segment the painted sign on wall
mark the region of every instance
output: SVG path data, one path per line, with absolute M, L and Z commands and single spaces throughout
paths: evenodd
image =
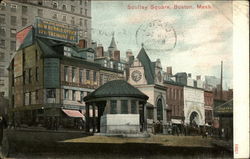
M 46 58 L 48 59 L 44 59 L 44 87 L 47 88 L 58 88 L 60 83 L 59 78 L 59 71 L 60 73 L 59 66 L 60 66 L 59 63 L 59 59 L 55 58 Z
M 22 51 L 18 51 L 15 56 L 14 59 L 14 76 L 15 78 L 21 76 L 23 73 L 23 58 Z
M 78 31 L 77 27 L 67 24 L 56 21 L 39 18 L 37 18 L 36 21 L 36 36 L 62 41 L 72 43 L 77 43 L 78 41 Z
M 29 26 L 16 33 L 16 50 L 18 50 L 22 44 L 24 48 L 26 46 L 27 46 L 33 43 L 33 26 Z

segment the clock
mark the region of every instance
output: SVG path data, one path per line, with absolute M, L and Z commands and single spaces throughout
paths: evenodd
M 133 71 L 131 75 L 133 81 L 134 80 L 136 82 L 138 82 L 142 77 L 142 73 L 140 71 L 136 70 L 134 71 Z

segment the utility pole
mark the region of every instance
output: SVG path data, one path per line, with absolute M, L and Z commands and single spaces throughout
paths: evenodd
M 221 61 L 221 76 L 220 87 L 221 85 L 220 90 L 220 98 L 222 101 L 223 97 L 223 61 Z

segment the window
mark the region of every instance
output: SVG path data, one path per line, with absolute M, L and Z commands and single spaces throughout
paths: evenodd
M 76 68 L 72 68 L 72 82 L 76 82 Z
M 111 105 L 110 114 L 117 114 L 117 101 L 115 100 L 111 100 Z
M 0 75 L 1 77 L 4 76 L 4 68 L 0 68 Z
M 80 8 L 80 14 L 83 14 L 83 8 Z
M 5 27 L 0 27 L 0 35 L 1 37 L 5 37 L 6 35 L 6 31 Z
M 38 9 L 38 15 L 39 17 L 43 17 L 43 10 L 42 9 Z
M 15 51 L 16 49 L 16 41 L 11 41 L 10 45 L 11 51 Z
M 87 16 L 87 9 L 85 9 L 85 16 Z
M 83 102 L 84 94 L 84 92 L 82 90 L 80 93 L 80 101 Z
M 5 60 L 5 54 L 2 52 L 0 52 L 0 62 L 6 61 Z
M 121 100 L 121 114 L 128 114 L 128 101 L 126 100 Z
M 0 48 L 5 48 L 5 40 L 1 39 L 0 42 Z
M 83 20 L 84 19 L 80 18 L 79 23 L 80 26 L 84 25 L 83 24 Z
M 22 26 L 26 26 L 27 24 L 27 18 L 22 18 Z
M 38 0 L 38 5 L 43 5 L 43 0 Z
M 68 81 L 68 66 L 64 66 L 64 81 Z
M 163 111 L 162 100 L 160 99 L 158 99 L 157 104 L 157 120 L 163 120 Z
M 81 68 L 79 71 L 79 83 L 83 83 L 83 70 Z
M 66 5 L 64 3 L 62 6 L 62 10 L 65 11 L 66 11 Z
M 15 16 L 11 16 L 11 25 L 16 26 L 17 25 L 16 21 L 17 23 L 17 17 Z
M 52 4 L 52 6 L 55 10 L 58 6 L 57 2 L 53 1 Z
M 36 81 L 39 81 L 39 69 L 40 68 L 36 67 Z
M 90 70 L 86 70 L 86 80 L 90 80 Z
M 85 0 L 85 6 L 87 6 L 87 0 Z
M 3 10 L 7 9 L 6 8 L 6 3 L 2 1 L 0 5 L 0 9 Z
M 27 14 L 28 10 L 27 6 L 22 6 L 22 14 L 25 15 Z
M 75 101 L 76 99 L 76 91 L 74 89 L 72 92 L 72 100 Z
M 96 82 L 96 80 L 97 74 L 95 70 L 93 73 L 93 81 Z
M 32 77 L 32 69 L 30 69 L 32 68 L 28 69 L 28 82 L 31 83 Z
M 18 5 L 12 4 L 11 4 L 10 8 L 11 6 L 11 11 L 14 12 L 16 12 L 17 6 Z
M 39 93 L 37 89 L 35 92 L 35 96 L 36 104 L 40 103 L 38 102 L 39 98 Z
M 56 98 L 56 90 L 54 89 L 47 89 L 46 92 L 46 98 Z
M 80 0 L 80 5 L 82 5 L 82 0 Z
M 100 74 L 100 85 L 104 84 L 103 83 L 103 74 Z
M 10 32 L 10 36 L 13 38 L 17 37 L 16 36 L 16 29 L 11 29 Z
M 75 6 L 72 6 L 71 4 L 71 12 L 74 13 L 75 11 Z
M 66 21 L 66 15 L 63 15 L 62 18 L 63 21 Z
M 37 48 L 35 51 L 36 58 L 36 62 L 37 62 L 41 59 L 40 58 Z
M 84 20 L 84 25 L 87 29 L 87 20 Z
M 133 100 L 131 102 L 131 113 L 133 114 L 137 114 L 137 107 L 136 102 L 137 101 Z
M 72 16 L 71 23 L 72 24 L 74 25 L 75 23 L 75 18 L 73 17 Z
M 5 15 L 4 14 L 0 14 L 0 24 L 5 24 Z
M 29 93 L 25 93 L 25 104 L 26 106 L 30 104 L 30 93 L 28 92 Z
M 64 99 L 69 99 L 69 90 L 65 89 L 64 92 Z
M 52 17 L 53 19 L 57 19 L 58 16 L 57 13 L 54 13 Z

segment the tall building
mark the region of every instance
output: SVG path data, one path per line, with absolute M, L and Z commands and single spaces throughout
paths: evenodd
M 91 0 L 69 0 L 65 1 L 57 0 L 51 1 L 53 0 L 2 0 L 0 4 L 0 92 L 4 92 L 5 97 L 8 97 L 8 72 L 6 68 L 8 67 L 11 60 L 14 55 L 16 48 L 16 33 L 26 27 L 34 23 L 35 17 L 39 17 L 63 22 L 67 24 L 74 25 L 79 29 L 79 35 L 78 39 L 84 39 L 82 42 L 85 47 L 90 47 L 91 41 Z

